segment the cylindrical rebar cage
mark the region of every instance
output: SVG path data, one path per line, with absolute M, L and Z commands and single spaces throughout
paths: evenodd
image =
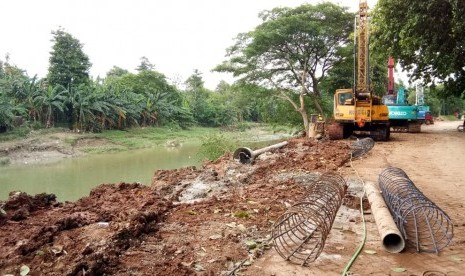
M 293 205 L 282 215 L 278 218 L 273 227 L 272 231 L 272 235 L 274 246 L 277 251 L 285 260 L 302 265 L 307 265 L 317 259 L 324 247 L 326 239 L 330 231 L 337 212 L 341 205 L 347 187 L 345 181 L 340 175 L 333 173 L 326 173 L 321 176 L 318 181 L 312 184 L 303 200 Z
M 372 138 L 368 137 L 360 139 L 359 139 L 355 141 L 351 144 L 352 154 L 352 158 L 357 158 L 362 156 L 366 154 L 374 147 L 375 143 L 375 142 Z
M 379 184 L 384 199 L 398 227 L 408 244 L 413 245 L 418 252 L 432 252 L 439 253 L 440 250 L 449 244 L 453 236 L 453 225 L 448 215 L 429 199 L 417 188 L 404 171 L 399 168 L 393 167 L 388 167 L 379 174 Z

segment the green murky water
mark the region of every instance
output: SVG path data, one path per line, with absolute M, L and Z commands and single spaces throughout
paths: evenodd
M 195 165 L 197 167 L 200 163 L 196 155 L 200 146 L 196 144 L 186 144 L 176 148 L 168 148 L 162 147 L 125 152 L 94 155 L 78 158 L 65 159 L 52 164 L 28 165 L 0 167 L 0 200 L 6 200 L 10 191 L 22 191 L 32 195 L 40 193 L 52 193 L 56 195 L 59 201 L 74 201 L 89 194 L 91 189 L 103 183 L 138 182 L 149 185 L 155 171 L 161 169 L 171 169 Z

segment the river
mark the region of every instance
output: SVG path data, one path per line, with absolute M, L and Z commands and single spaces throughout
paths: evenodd
M 33 195 L 41 193 L 51 193 L 56 195 L 58 201 L 74 201 L 89 194 L 91 189 L 103 183 L 138 182 L 149 186 L 155 171 L 162 169 L 172 169 L 190 166 L 200 166 L 202 161 L 197 157 L 199 144 L 187 144 L 172 148 L 162 146 L 148 149 L 134 150 L 123 152 L 89 155 L 82 157 L 65 159 L 54 163 L 29 165 L 12 165 L 0 168 L 0 200 L 6 200 L 11 191 L 21 191 Z M 257 142 L 248 144 L 248 147 L 269 145 L 275 141 Z
M 66 159 L 54 163 L 30 165 L 12 165 L 5 167 L 0 167 L 0 200 L 6 200 L 10 191 L 22 191 L 32 195 L 40 193 L 54 193 L 59 201 L 74 201 L 89 194 L 91 189 L 102 183 L 137 182 L 150 185 L 152 176 L 156 170 L 165 169 L 171 169 L 202 164 L 196 156 L 199 148 L 199 144 L 185 144 L 176 148 L 169 148 L 162 146 L 154 148 L 114 153 L 109 153 Z

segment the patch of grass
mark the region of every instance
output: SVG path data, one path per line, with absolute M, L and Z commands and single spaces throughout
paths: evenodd
M 202 141 L 199 152 L 199 157 L 203 160 L 207 159 L 210 160 L 214 160 L 220 157 L 227 152 L 232 152 L 235 148 L 235 143 L 231 140 L 221 134 L 210 134 L 212 135 L 205 136 Z
M 242 132 L 247 131 L 245 130 L 250 130 L 252 128 L 252 124 L 245 122 L 240 122 L 235 125 L 236 129 L 237 129 Z
M 237 211 L 234 213 L 234 217 L 241 218 L 249 218 L 250 214 L 246 211 L 240 210 L 242 211 Z
M 0 157 L 0 166 L 5 166 L 10 164 L 10 159 L 7 157 Z
M 218 134 L 219 129 L 206 128 L 196 127 L 185 130 L 180 128 L 162 127 L 146 127 L 142 128 L 134 128 L 122 131 L 120 130 L 114 130 L 106 131 L 100 134 L 97 134 L 98 137 L 107 139 L 116 144 L 122 145 L 130 149 L 145 148 L 163 144 L 168 140 L 176 140 L 182 142 L 185 140 L 194 141 L 200 141 L 203 136 L 213 132 Z
M 289 125 L 277 125 L 273 124 L 268 126 L 269 131 L 271 131 L 273 133 L 290 133 L 292 131 L 294 127 Z

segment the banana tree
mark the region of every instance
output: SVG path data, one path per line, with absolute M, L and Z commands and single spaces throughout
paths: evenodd
M 46 128 L 49 128 L 53 126 L 53 116 L 55 111 L 63 112 L 65 107 L 65 103 L 67 98 L 66 95 L 68 92 L 66 88 L 58 84 L 54 87 L 50 86 L 40 94 L 35 97 L 34 100 L 35 103 L 40 106 L 43 112 L 42 116 L 43 122 Z

